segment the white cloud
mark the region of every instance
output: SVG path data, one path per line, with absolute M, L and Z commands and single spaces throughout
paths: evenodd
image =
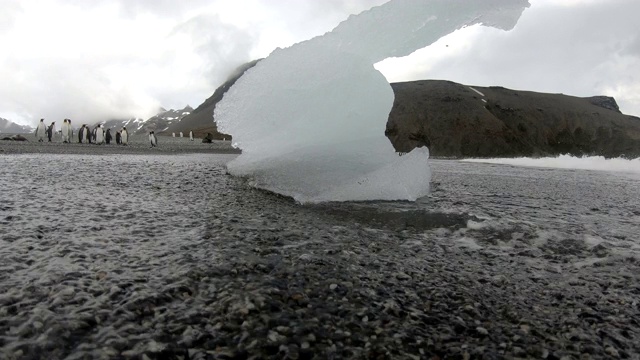
M 181 2 L 170 0 L 55 0 L 29 1 L 1 0 L 0 6 L 0 91 L 0 116 L 22 123 L 34 123 L 42 117 L 55 121 L 65 118 L 77 119 L 76 123 L 92 122 L 116 117 L 149 116 L 160 106 L 177 108 L 187 105 L 197 106 L 223 82 L 232 69 L 244 62 L 268 55 L 275 47 L 285 47 L 331 30 L 349 15 L 386 2 L 386 0 L 244 0 L 193 0 Z M 514 30 L 507 32 L 479 27 L 463 29 L 408 57 L 383 61 L 378 66 L 391 81 L 438 78 L 478 85 L 499 85 L 521 89 L 587 96 L 599 94 L 615 95 L 624 113 L 640 114 L 639 84 L 640 44 L 635 14 L 640 13 L 640 2 L 633 0 L 531 0 L 532 4 Z
M 81 122 L 93 122 L 112 118 L 153 115 L 159 106 L 178 108 L 187 105 L 197 106 L 213 92 L 239 64 L 270 54 L 275 47 L 284 47 L 330 30 L 351 12 L 358 12 L 385 0 L 364 1 L 330 0 L 326 2 L 286 0 L 277 3 L 267 0 L 193 0 L 186 2 L 167 0 L 98 0 L 94 1 L 74 0 L 13 1 L 3 0 L 0 4 L 0 67 L 0 115 L 23 124 L 34 124 L 41 116 L 51 120 L 71 118 Z
M 640 2 L 633 0 L 581 0 L 567 1 L 533 0 L 514 29 L 509 32 L 475 26 L 461 30 L 406 58 L 386 60 L 376 66 L 392 81 L 433 78 L 445 79 L 467 84 L 484 86 L 497 85 L 516 89 L 584 96 L 603 95 L 615 96 L 623 112 L 632 115 L 640 115 L 640 101 L 637 89 L 640 83 L 640 44 L 636 15 L 640 12 Z

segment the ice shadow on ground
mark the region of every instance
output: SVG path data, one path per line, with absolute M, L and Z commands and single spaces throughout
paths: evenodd
M 357 223 L 367 227 L 376 228 L 387 229 L 395 231 L 411 231 L 420 232 L 438 228 L 442 228 L 457 229 L 464 228 L 469 220 L 479 220 L 474 216 L 462 213 L 452 213 L 436 212 L 417 209 L 392 209 L 401 207 L 404 202 L 369 202 L 359 203 L 350 202 L 346 203 L 327 203 L 315 205 L 308 205 L 308 207 L 319 213 L 334 218 L 336 222 L 344 222 Z M 382 203 L 387 206 L 381 208 L 377 208 Z
M 315 204 L 295 205 L 315 213 L 319 217 L 329 217 L 332 223 L 340 224 L 345 222 L 351 224 L 357 223 L 366 227 L 396 231 L 411 231 L 420 232 L 440 228 L 455 230 L 466 227 L 469 220 L 480 221 L 476 216 L 464 213 L 440 212 L 417 209 L 415 203 L 408 201 L 353 201 L 351 202 L 327 202 Z M 296 204 L 295 200 L 291 197 L 258 188 L 251 189 L 275 201 L 282 201 Z

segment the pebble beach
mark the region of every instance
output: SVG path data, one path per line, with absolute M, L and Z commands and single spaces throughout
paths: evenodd
M 200 139 L 159 137 L 159 147 L 150 149 L 145 137 L 135 137 L 130 146 L 0 141 L 0 359 L 315 359 L 590 359 L 613 358 L 640 359 L 640 259 L 637 254 L 640 179 L 628 178 L 570 199 L 545 195 L 559 190 L 550 185 L 533 193 L 523 193 L 527 178 L 540 175 L 539 169 L 513 173 L 511 187 L 494 182 L 488 165 L 433 161 L 433 193 L 420 203 L 378 202 L 300 205 L 288 198 L 250 187 L 245 180 L 226 175 L 225 164 L 238 154 L 227 141 L 202 144 Z M 487 214 L 514 220 L 488 226 Z M 598 185 L 603 175 L 588 173 L 580 178 Z M 537 209 L 527 200 L 539 197 L 541 206 Z M 619 202 L 611 189 L 625 193 Z

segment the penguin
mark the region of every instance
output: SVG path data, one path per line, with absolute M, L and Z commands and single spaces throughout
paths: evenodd
M 128 133 L 126 127 L 123 127 L 121 131 L 121 141 L 123 145 L 128 145 Z
M 69 125 L 68 124 L 67 119 L 64 119 L 61 128 L 61 133 L 62 141 L 63 143 L 67 143 L 69 142 L 68 135 L 68 129 Z
M 194 141 L 194 135 L 192 130 L 190 130 L 189 133 L 190 141 Z
M 106 131 L 105 140 L 106 144 L 110 144 L 111 140 L 112 140 L 112 136 L 110 130 L 111 129 L 107 129 Z
M 172 138 L 173 136 L 175 139 L 176 135 L 174 131 L 172 134 Z
M 44 138 L 47 132 L 47 128 L 44 122 L 44 119 L 41 119 L 36 129 L 35 134 L 35 135 L 38 140 L 38 142 L 43 142 L 44 140 Z
M 48 141 L 51 142 L 52 142 L 53 135 L 55 134 L 55 121 L 51 123 L 51 124 L 47 129 L 47 133 Z
M 180 132 L 179 133 L 180 138 L 184 137 L 183 136 L 183 132 L 182 131 Z
M 68 127 L 68 143 L 72 143 L 71 142 L 73 138 L 73 129 L 71 124 L 71 120 L 69 119 L 67 119 Z
M 79 128 L 78 135 L 78 143 L 83 143 L 83 138 L 85 127 L 84 123 L 80 129 Z
M 121 135 L 120 131 L 116 131 L 116 137 L 115 135 L 116 140 L 116 144 L 119 145 L 121 144 Z
M 90 127 L 87 125 L 85 125 L 85 142 L 91 144 L 92 142 L 92 135 Z
M 102 123 L 95 128 L 95 134 L 96 132 L 95 138 L 95 142 L 100 145 L 104 143 L 104 131 L 102 125 Z
M 157 139 L 154 133 L 154 131 L 150 131 L 149 136 L 150 143 L 152 148 L 157 146 Z

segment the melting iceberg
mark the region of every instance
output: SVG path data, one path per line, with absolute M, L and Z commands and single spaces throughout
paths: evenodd
M 399 157 L 384 134 L 387 119 L 393 103 L 394 95 L 390 85 L 382 74 L 373 65 L 387 58 L 405 56 L 436 41 L 441 37 L 463 27 L 478 24 L 509 30 L 513 27 L 528 4 L 527 0 L 393 0 L 382 5 L 350 17 L 330 32 L 284 49 L 278 49 L 244 74 L 226 94 L 214 111 L 219 130 L 233 135 L 235 144 L 243 150 L 242 155 L 228 164 L 228 171 L 233 175 L 250 177 L 257 187 L 290 196 L 302 203 L 311 202 L 361 200 L 414 200 L 428 193 L 430 177 L 427 148 L 419 148 Z

